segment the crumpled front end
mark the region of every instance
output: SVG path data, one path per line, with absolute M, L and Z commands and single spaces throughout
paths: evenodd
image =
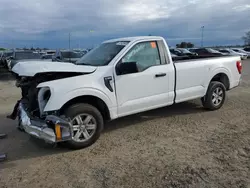
M 33 117 L 32 118 L 26 110 L 25 103 L 19 100 L 17 108 L 20 128 L 30 135 L 46 141 L 47 142 L 51 143 L 55 143 L 70 140 L 72 139 L 72 127 L 69 121 L 66 120 L 54 115 L 48 115 L 44 120 Z
M 59 110 L 48 111 L 44 110 L 51 96 L 51 87 L 38 87 L 38 85 L 45 82 L 68 78 L 83 75 L 83 73 L 75 72 L 66 72 L 62 73 L 56 72 L 51 72 L 49 73 L 45 73 L 37 74 L 34 76 L 21 76 L 15 73 L 12 74 L 16 77 L 16 86 L 20 88 L 22 93 L 22 98 L 17 102 L 11 115 L 7 117 L 14 120 L 18 117 L 19 121 L 19 129 L 24 131 L 31 135 L 44 140 L 51 143 L 55 143 L 70 140 L 72 139 L 72 132 L 71 125 L 70 121 L 62 117 Z

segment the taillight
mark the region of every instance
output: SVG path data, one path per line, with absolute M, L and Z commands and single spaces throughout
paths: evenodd
M 242 65 L 241 61 L 237 61 L 236 64 L 239 74 L 241 74 L 242 70 Z

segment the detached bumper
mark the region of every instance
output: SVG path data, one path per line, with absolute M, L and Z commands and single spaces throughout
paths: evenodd
M 59 117 L 52 115 L 47 116 L 45 120 L 31 118 L 26 111 L 24 105 L 21 101 L 18 106 L 19 126 L 21 126 L 25 131 L 27 133 L 32 136 L 34 136 L 47 142 L 51 143 L 55 143 L 70 140 L 72 139 L 72 127 L 70 123 Z

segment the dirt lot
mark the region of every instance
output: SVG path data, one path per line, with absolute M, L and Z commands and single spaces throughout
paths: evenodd
M 86 149 L 75 151 L 70 151 L 61 147 L 53 148 L 15 129 L 17 122 L 5 119 L 6 114 L 11 111 L 14 104 L 19 97 L 19 90 L 14 87 L 14 82 L 2 76 L 0 86 L 0 132 L 8 133 L 8 138 L 0 141 L 0 151 L 8 153 L 8 161 L 0 164 L 0 187 L 12 188 L 19 187 L 27 188 L 42 187 L 88 188 L 111 187 L 150 187 L 209 187 L 213 188 L 220 187 L 230 188 L 228 187 L 250 188 L 250 60 L 243 62 L 244 71 L 242 85 L 228 93 L 228 99 L 222 109 L 212 112 L 204 111 L 200 104 L 199 100 L 160 109 L 120 119 L 107 125 L 104 132 L 97 143 Z

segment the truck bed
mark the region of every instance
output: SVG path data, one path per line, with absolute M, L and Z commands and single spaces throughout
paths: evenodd
M 221 73 L 225 73 L 231 76 L 229 80 L 233 80 L 234 82 L 229 83 L 230 87 L 229 89 L 237 85 L 239 81 L 240 76 L 237 70 L 236 63 L 241 58 L 237 56 L 222 56 L 220 57 L 213 57 L 205 58 L 189 59 L 174 61 L 175 73 L 175 96 L 174 101 L 176 103 L 185 101 L 190 100 L 204 96 L 210 81 L 215 75 L 213 75 L 217 73 L 214 73 L 216 69 Z

